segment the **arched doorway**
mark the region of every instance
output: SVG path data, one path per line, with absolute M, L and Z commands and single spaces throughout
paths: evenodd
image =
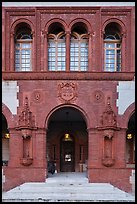
M 48 162 L 53 161 L 54 161 L 56 168 L 56 172 L 74 172 L 85 171 L 87 170 L 86 165 L 87 165 L 88 153 L 88 137 L 86 121 L 85 121 L 83 113 L 76 108 L 68 106 L 57 109 L 53 112 L 49 118 L 48 122 L 47 139 L 47 150 L 46 154 Z M 82 165 L 82 168 L 79 167 Z
M 126 134 L 126 163 L 129 164 L 135 164 L 135 113 L 133 113 L 130 118 L 128 124 L 128 128 Z
M 75 170 L 75 144 L 74 139 L 70 133 L 66 132 L 61 138 L 60 143 L 60 171 L 63 172 L 74 172 Z
M 7 121 L 4 115 L 2 113 L 2 164 L 3 166 L 7 166 L 8 165 L 9 157 L 9 142 L 10 134 L 9 134 Z

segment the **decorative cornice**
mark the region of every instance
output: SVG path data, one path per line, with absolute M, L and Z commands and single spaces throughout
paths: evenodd
M 97 72 L 3 72 L 2 75 L 2 79 L 5 80 L 108 80 L 113 81 L 111 80 L 118 81 L 129 81 L 134 79 L 135 73 L 135 72 Z
M 101 10 L 100 9 L 99 5 L 98 7 L 76 7 L 78 6 L 72 7 L 70 6 L 66 7 L 62 6 L 58 7 L 39 7 L 35 6 L 37 7 L 21 7 L 15 8 L 17 7 L 6 8 L 2 8 L 7 12 L 8 12 L 12 13 L 12 11 L 14 15 L 20 15 L 20 11 L 22 14 L 22 12 L 26 13 L 27 12 L 31 12 L 33 15 L 36 11 L 40 11 L 41 14 L 46 13 L 44 14 L 51 13 L 49 14 L 54 13 L 69 13 L 67 14 L 72 13 L 70 14 L 75 13 L 84 13 L 95 14 L 97 10 Z

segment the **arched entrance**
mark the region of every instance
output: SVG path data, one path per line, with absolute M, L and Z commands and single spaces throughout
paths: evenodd
M 126 134 L 126 163 L 129 164 L 135 164 L 135 111 L 131 116 L 128 123 L 128 128 Z
M 71 133 L 66 133 L 61 137 L 60 144 L 60 171 L 63 172 L 74 172 L 75 168 L 75 145 L 74 138 L 69 134 Z
M 86 165 L 87 165 L 88 153 L 88 139 L 87 126 L 82 112 L 77 109 L 73 107 L 67 106 L 68 107 L 63 107 L 58 109 L 53 112 L 49 118 L 48 122 L 47 139 L 47 150 L 46 154 L 48 162 L 53 161 L 54 161 L 56 168 L 56 172 L 74 172 L 85 171 L 87 170 Z
M 7 121 L 4 115 L 2 113 L 2 164 L 3 166 L 7 166 L 8 165 L 9 157 L 9 142 L 10 134 L 9 134 Z

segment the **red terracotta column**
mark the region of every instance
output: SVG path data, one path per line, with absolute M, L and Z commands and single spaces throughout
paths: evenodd
M 116 162 L 116 166 L 120 168 L 125 168 L 126 166 L 126 128 L 122 128 L 120 131 L 116 131 L 115 140 L 115 154 Z M 120 143 L 120 147 L 119 145 Z
M 42 70 L 47 71 L 48 71 L 48 34 L 45 30 L 45 32 L 43 32 L 43 42 L 42 42 L 44 46 L 43 47 L 43 56 L 44 54 L 43 59 Z
M 8 166 L 11 167 L 16 167 L 21 166 L 20 161 L 21 157 L 22 159 L 23 151 L 23 139 L 19 131 L 16 131 L 16 130 L 12 128 L 13 129 L 9 129 L 10 136 L 9 143 L 9 159 Z
M 87 172 L 88 174 L 88 178 L 90 181 L 92 176 L 90 172 L 92 171 L 91 170 L 95 169 L 96 168 L 100 168 L 99 165 L 100 165 L 99 154 L 100 153 L 99 149 L 103 147 L 99 147 L 100 142 L 99 141 L 100 137 L 99 139 L 97 132 L 98 133 L 96 129 L 94 128 L 89 128 L 88 131 L 88 162 L 87 166 L 88 172 Z
M 45 33 L 43 30 L 41 38 L 41 71 L 44 71 L 44 48 L 45 50 L 44 43 Z
M 70 33 L 68 30 L 66 33 L 66 71 L 70 71 Z
M 33 153 L 35 162 L 35 166 L 38 168 L 41 168 L 42 175 L 44 175 L 44 177 L 46 173 L 47 175 L 47 161 L 46 152 L 47 154 L 46 145 L 46 129 L 44 128 L 38 128 L 35 135 L 34 134 L 33 145 Z
M 35 34 L 36 33 L 32 32 L 32 43 L 31 56 L 31 61 L 32 59 L 31 64 L 32 67 L 31 68 L 32 71 L 36 71 L 36 67 L 35 66 L 36 62 L 36 58 L 35 55 L 36 57 L 35 43 Z
M 126 66 L 127 67 L 126 59 L 127 61 L 126 56 L 126 33 L 123 33 L 122 36 L 121 49 L 121 70 L 122 72 L 127 71 L 126 68 L 127 70 Z
M 15 56 L 15 52 L 14 43 L 15 45 L 14 38 L 14 33 L 10 33 L 10 62 L 9 69 L 10 71 L 14 71 L 15 69 L 15 64 L 14 60 Z
M 88 55 L 88 71 L 92 71 L 92 35 L 90 32 L 89 37 L 89 42 Z

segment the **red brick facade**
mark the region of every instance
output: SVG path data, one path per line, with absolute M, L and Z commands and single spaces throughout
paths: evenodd
M 79 172 L 79 163 L 87 164 L 87 175 L 90 182 L 108 182 L 126 191 L 131 192 L 131 185 L 129 181 L 132 169 L 126 166 L 125 151 L 127 125 L 131 115 L 135 111 L 134 103 L 127 109 L 123 115 L 118 115 L 118 109 L 116 102 L 118 98 L 117 87 L 119 81 L 133 81 L 135 68 L 134 61 L 134 7 L 76 7 L 72 8 L 48 7 L 23 7 L 3 8 L 2 19 L 2 81 L 16 81 L 19 88 L 17 95 L 19 102 L 19 107 L 17 107 L 17 115 L 13 114 L 4 103 L 2 107 L 2 111 L 7 120 L 8 126 L 10 133 L 10 158 L 7 166 L 4 170 L 6 177 L 6 181 L 3 188 L 7 190 L 25 182 L 36 181 L 44 181 L 47 174 L 47 153 L 56 163 L 56 168 L 57 172 L 61 172 L 61 151 L 62 139 L 66 125 L 62 122 L 60 117 L 64 117 L 66 111 L 70 112 L 71 128 L 71 134 L 73 139 L 74 151 L 73 153 L 74 157 L 73 171 Z M 69 69 L 70 62 L 69 43 L 70 36 L 73 25 L 79 22 L 83 23 L 87 27 L 89 38 L 89 45 L 88 68 L 88 72 L 71 72 Z M 122 39 L 122 68 L 121 72 L 103 72 L 103 66 L 104 62 L 103 57 L 103 36 L 106 25 L 111 22 L 115 22 L 120 26 Z M 60 23 L 66 34 L 66 72 L 58 72 L 48 71 L 47 35 L 50 27 L 53 23 Z M 14 38 L 18 24 L 26 22 L 30 26 L 33 37 L 32 72 L 16 72 L 14 62 Z M 78 118 L 74 120 L 73 116 Z

